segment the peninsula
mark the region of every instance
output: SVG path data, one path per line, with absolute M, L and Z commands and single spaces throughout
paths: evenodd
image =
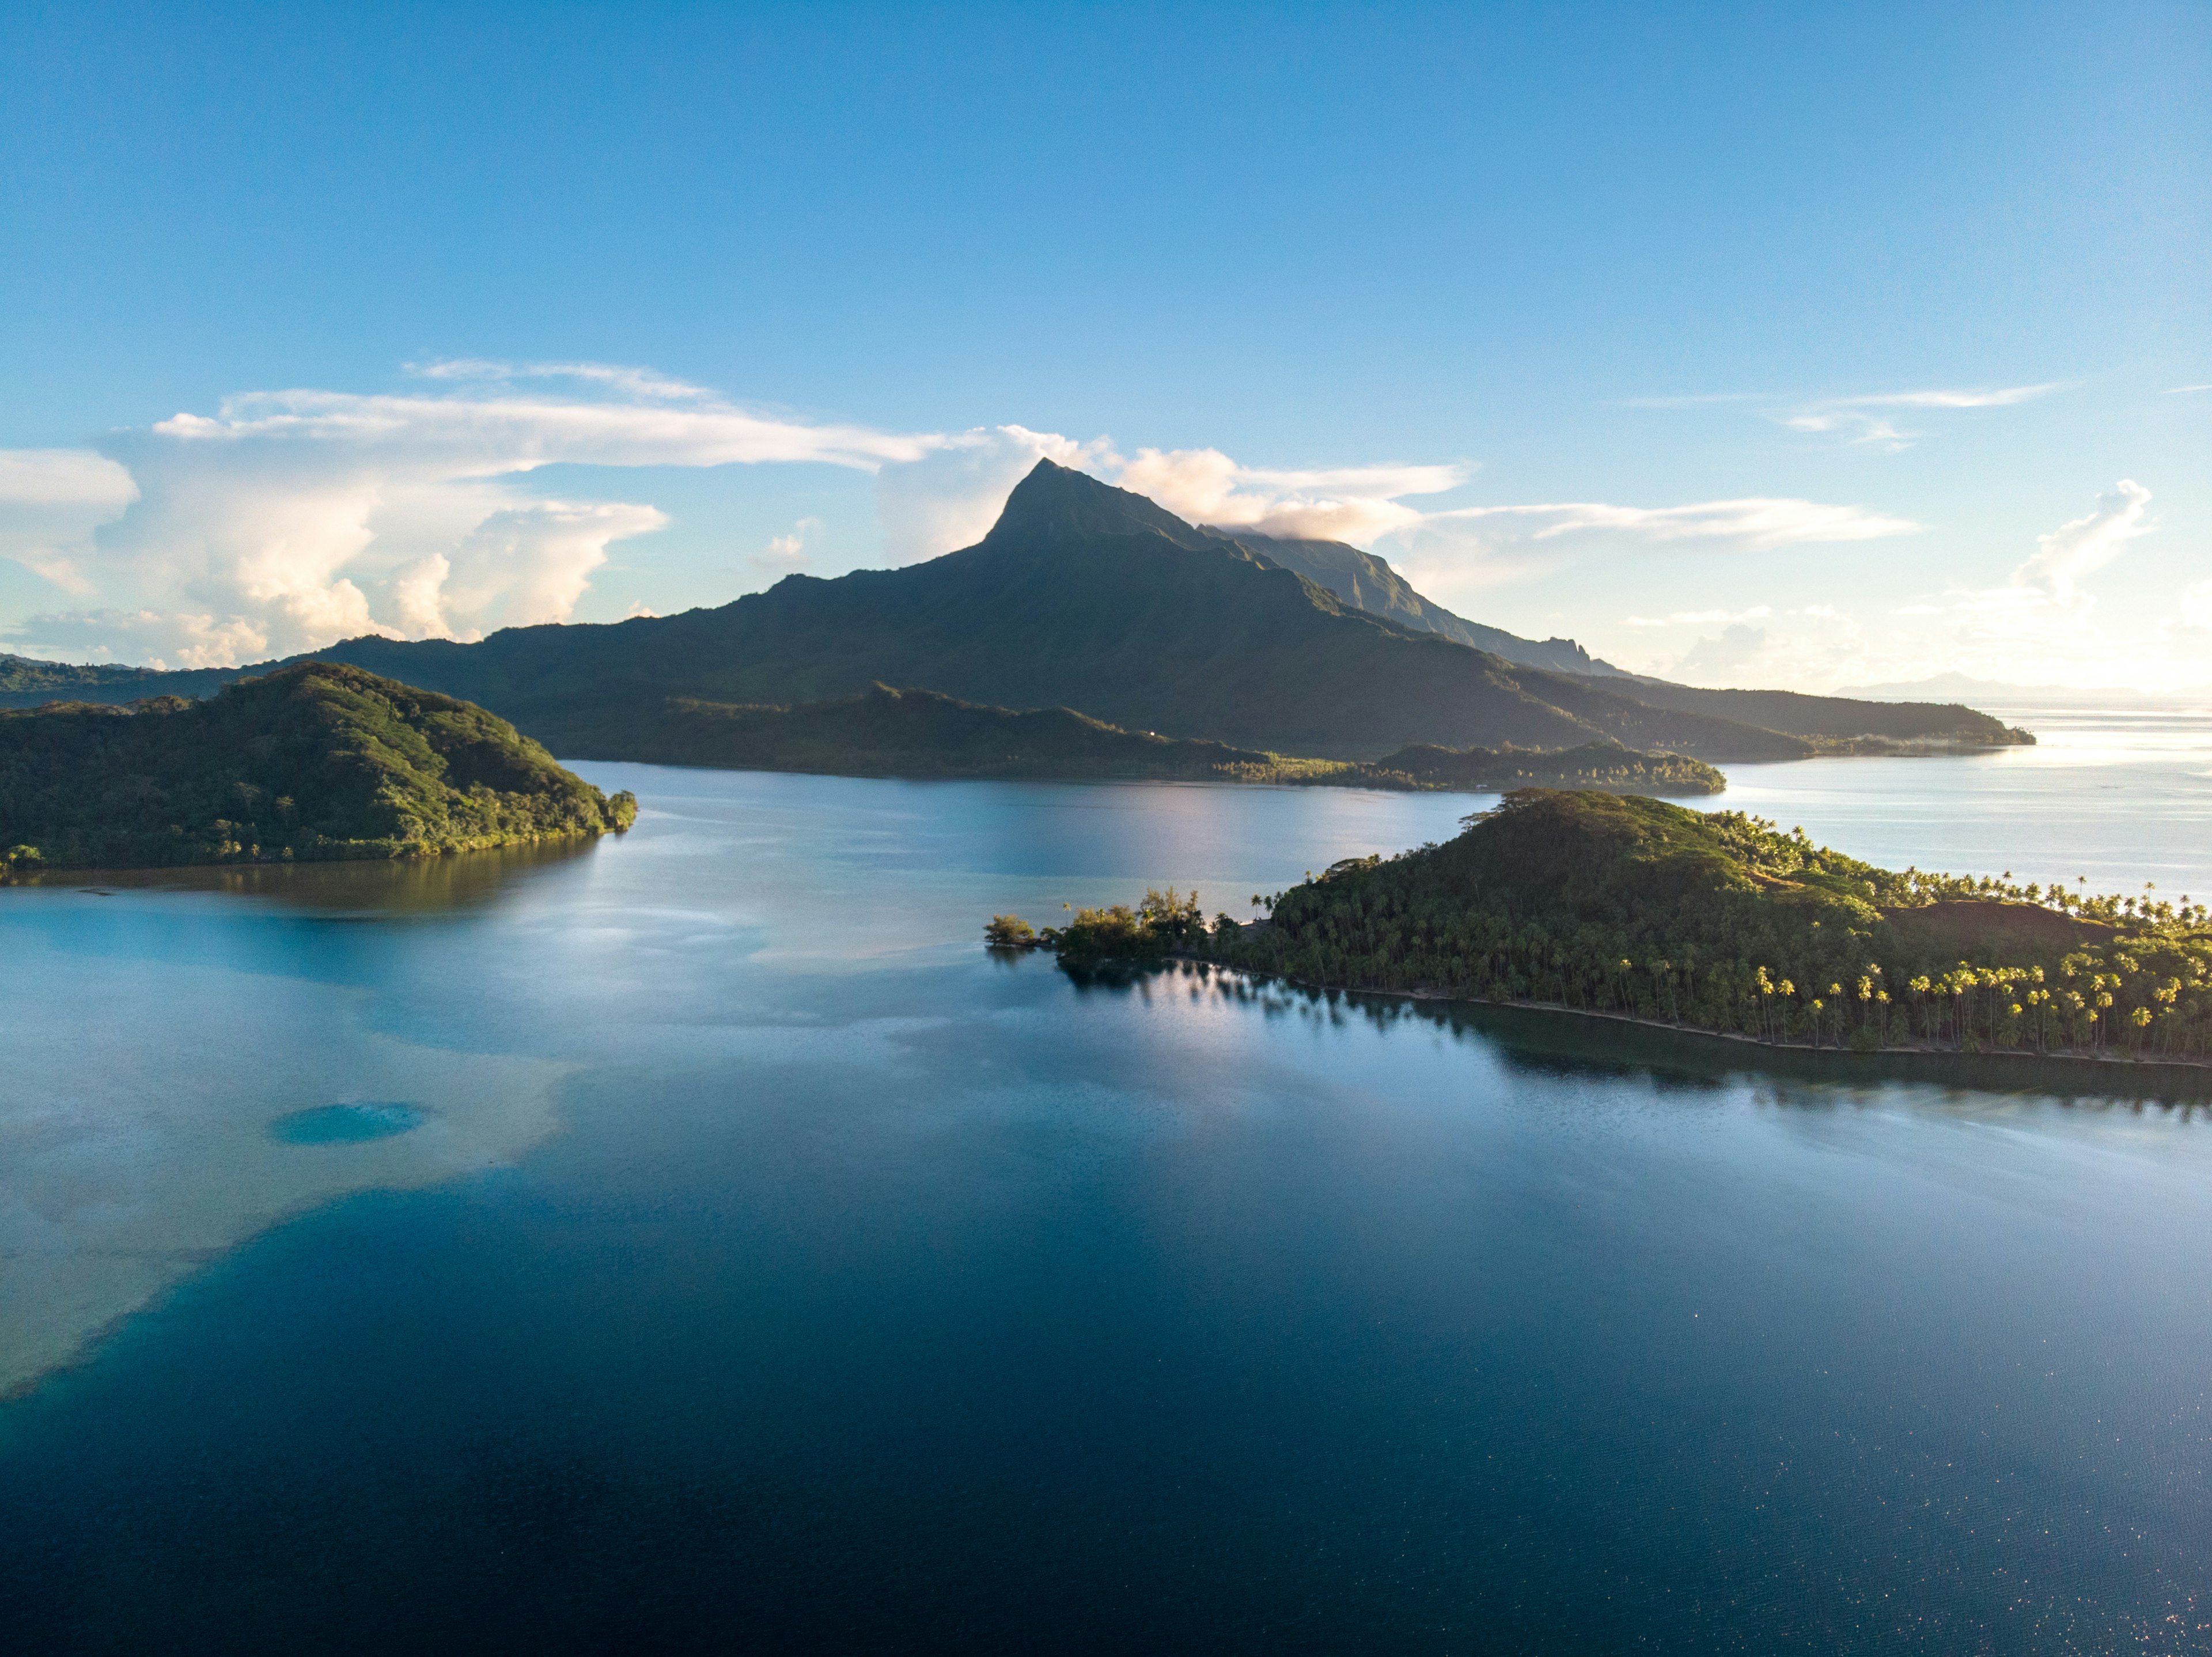
M 1069 967 L 1188 957 L 1315 986 L 1534 1004 L 1656 1021 L 1768 1043 L 1876 1051 L 1902 1049 L 2125 1057 L 2202 1063 L 2212 1055 L 2212 915 L 2203 906 L 2140 896 L 2088 896 L 2065 886 L 1884 870 L 1741 813 L 1702 813 L 1648 798 L 1531 789 L 1513 793 L 1452 840 L 1386 859 L 1348 860 L 1273 899 L 1264 920 L 1203 919 L 1194 895 L 1150 892 L 1142 906 L 1080 911 L 1066 927 L 1037 935 L 1014 916 L 996 917 L 988 938 L 998 945 L 1050 947 Z
M 44 869 L 407 857 L 622 831 L 635 819 L 635 799 L 625 791 L 610 797 L 558 765 L 544 749 L 482 708 L 343 665 L 311 662 L 232 683 L 204 702 L 162 697 L 125 705 L 58 703 L 34 710 L 0 712 L 0 862 L 13 874 Z

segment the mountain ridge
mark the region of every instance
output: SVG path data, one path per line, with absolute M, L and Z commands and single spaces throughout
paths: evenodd
M 723 704 L 808 704 L 854 695 L 880 681 L 1008 709 L 1067 707 L 1122 728 L 1318 758 L 1370 762 L 1404 746 L 1572 748 L 1599 740 L 1716 761 L 1802 758 L 1851 741 L 2010 740 L 1999 723 L 1970 710 L 1836 704 L 1785 692 L 1706 692 L 1683 686 L 1628 690 L 1630 681 L 1532 667 L 1360 607 L 1252 545 L 1193 527 L 1146 498 L 1043 460 L 1013 490 L 993 528 L 976 544 L 920 564 L 823 579 L 799 574 L 719 607 L 612 624 L 508 628 L 476 643 L 360 637 L 313 653 L 484 705 L 555 748 L 586 728 L 603 728 L 606 705 L 678 696 Z

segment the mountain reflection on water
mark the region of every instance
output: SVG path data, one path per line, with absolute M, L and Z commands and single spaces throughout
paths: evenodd
M 2212 1134 L 2196 1110 L 1698 1051 L 1665 1035 L 1517 1011 L 1321 996 L 1182 972 L 1104 986 L 978 947 L 981 921 L 1011 906 L 1039 919 L 1175 880 L 1231 909 L 1334 860 L 1442 838 L 1480 800 L 1278 789 L 908 783 L 586 766 L 644 801 L 638 829 L 584 855 L 520 864 L 455 903 L 283 883 L 256 892 L 73 886 L 0 892 L 0 1343 L 20 1391 L 0 1417 L 0 1640 L 11 1651 L 1337 1649 L 2188 1649 L 2212 1604 L 2202 1522 L 2212 1338 Z M 271 1124 L 323 1107 L 404 1103 L 420 1120 L 384 1137 L 285 1142 Z M 1919 789 L 1982 810 L 1972 762 L 1921 761 Z M 1810 804 L 1788 819 L 1863 854 Z M 1839 765 L 1801 770 L 1813 794 L 1850 777 Z

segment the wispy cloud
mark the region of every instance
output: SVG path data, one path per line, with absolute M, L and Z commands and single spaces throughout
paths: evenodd
M 566 379 L 600 385 L 636 399 L 683 401 L 714 400 L 717 394 L 709 389 L 679 381 L 644 367 L 581 362 L 514 363 L 477 358 L 459 358 L 405 364 L 404 371 L 415 377 L 443 381 L 513 383 L 526 380 Z
M 2212 392 L 2212 381 L 2208 383 L 2187 385 L 2169 388 L 2165 394 L 2171 395 Z
M 2039 398 L 2059 388 L 2060 381 L 2004 387 L 1926 389 L 1832 399 L 1812 403 L 1777 417 L 1789 429 L 1808 433 L 1839 433 L 1853 444 L 1878 446 L 1893 452 L 1907 448 L 1925 433 L 1900 427 L 1893 413 L 1899 411 L 1959 411 L 2011 406 Z
M 1598 503 L 1547 503 L 1463 508 L 1429 515 L 1428 523 L 1516 519 L 1534 526 L 1522 532 L 1528 539 L 1541 542 L 1603 531 L 1654 542 L 1701 541 L 1754 551 L 1796 545 L 1862 541 L 1920 533 L 1923 527 L 1915 521 L 1856 506 L 1831 504 L 1787 497 L 1750 497 L 1667 507 L 1634 507 Z
M 1895 453 L 1911 446 L 1926 433 L 1901 425 L 1899 417 L 1910 411 L 1957 411 L 2013 406 L 2062 389 L 2064 382 L 2053 381 L 1998 387 L 1936 387 L 1820 399 L 1794 399 L 1784 394 L 1740 392 L 1643 397 L 1615 400 L 1614 407 L 1668 410 L 1732 405 L 1758 405 L 1766 417 L 1788 429 L 1809 434 L 1834 434 L 1852 445 L 1875 447 Z

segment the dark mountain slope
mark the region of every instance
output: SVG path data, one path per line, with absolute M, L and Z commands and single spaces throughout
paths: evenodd
M 1122 728 L 1304 756 L 1369 761 L 1405 746 L 1571 748 L 1600 740 L 1723 761 L 1802 758 L 1831 745 L 1693 704 L 1656 706 L 1627 681 L 1534 669 L 1361 610 L 1244 543 L 1194 528 L 1146 499 L 1042 461 L 1014 490 L 994 530 L 978 545 L 904 570 L 858 571 L 830 582 L 799 576 L 722 607 L 604 626 L 545 626 L 504 631 L 477 644 L 356 638 L 316 654 L 484 704 L 559 750 L 587 734 L 599 740 L 623 707 L 657 708 L 672 696 L 732 704 L 811 703 L 857 695 L 879 681 L 1009 708 L 1070 707 Z M 1838 721 L 1874 735 L 1923 735 L 1926 711 L 1858 704 L 1843 716 L 1821 710 L 1821 739 Z M 2007 740 L 1996 721 L 1960 710 L 1954 734 L 1983 743 Z M 1802 698 L 1771 698 L 1782 722 Z
M 1469 621 L 1425 598 L 1384 559 L 1345 543 L 1318 539 L 1285 538 L 1201 526 L 1202 532 L 1238 544 L 1309 578 L 1346 604 L 1415 631 L 1433 632 L 1522 666 L 1593 675 L 1616 675 L 1620 671 L 1593 657 L 1572 639 L 1530 640 L 1495 627 Z
M 1291 753 L 1369 760 L 1407 744 L 1572 747 L 1604 736 L 1638 748 L 1669 747 L 1710 758 L 1791 758 L 1812 750 L 1794 738 L 1689 712 L 1650 710 L 1571 676 L 1542 675 L 1550 689 L 1531 688 L 1532 670 L 1349 607 L 1305 578 L 1240 545 L 1191 528 L 1150 502 L 1044 461 L 1014 492 L 994 531 L 979 545 L 905 570 L 859 571 L 830 582 L 799 576 L 720 609 L 602 627 L 514 629 L 474 646 L 356 639 L 324 653 L 486 704 L 559 748 L 571 732 L 604 729 L 603 702 L 672 694 L 729 703 L 807 703 L 855 694 L 879 680 L 1007 707 L 1070 706 L 1121 727 Z
M 1598 681 L 1607 691 L 1624 691 L 1648 705 L 1785 730 L 1810 737 L 1845 740 L 1871 733 L 1906 742 L 1951 743 L 1998 722 L 1960 704 L 1873 704 L 1841 697 L 1824 697 L 1778 691 L 1705 689 L 1638 677 Z M 1972 746 L 1987 746 L 1986 737 Z M 1869 723 L 1870 711 L 1879 716 Z

